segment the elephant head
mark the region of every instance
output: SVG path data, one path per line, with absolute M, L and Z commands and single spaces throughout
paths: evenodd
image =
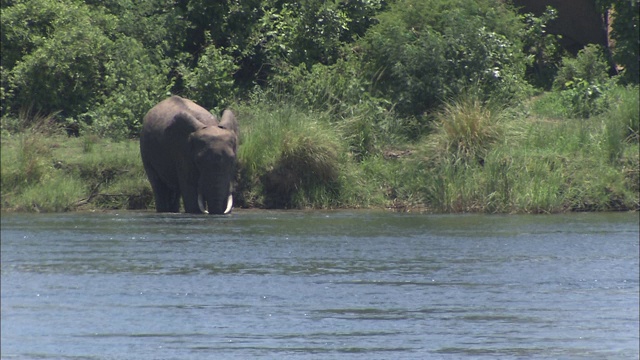
M 233 207 L 232 188 L 231 184 L 235 173 L 235 169 L 237 149 L 238 127 L 235 117 L 231 111 L 225 110 L 219 126 L 203 126 L 194 122 L 193 127 L 194 131 L 189 135 L 190 153 L 195 164 L 194 175 L 197 179 L 197 194 L 198 208 L 202 213 L 223 214 L 228 214 Z
M 179 200 L 182 196 L 185 211 L 191 213 L 225 214 L 230 212 L 233 205 L 232 193 L 232 183 L 235 173 L 238 133 L 238 125 L 234 114 L 226 109 L 220 121 L 203 108 L 189 100 L 177 96 L 173 96 L 157 105 L 148 112 L 144 119 L 140 142 L 141 155 L 144 167 L 154 192 L 157 212 L 177 212 L 179 208 Z

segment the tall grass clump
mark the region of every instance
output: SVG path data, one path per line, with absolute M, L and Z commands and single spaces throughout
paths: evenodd
M 26 111 L 21 113 L 20 117 L 17 122 L 21 131 L 14 135 L 4 134 L 2 144 L 2 208 L 9 208 L 20 211 L 41 212 L 67 211 L 73 208 L 76 200 L 82 197 L 85 187 L 80 180 L 67 174 L 60 174 L 55 172 L 55 150 L 60 146 L 50 140 L 62 136 L 62 128 L 55 123 L 55 114 L 47 115 Z
M 342 173 L 347 162 L 346 153 L 338 133 L 321 114 L 302 112 L 291 106 L 281 105 L 260 104 L 262 105 L 239 109 L 239 116 L 242 120 L 242 127 L 239 153 L 240 177 L 238 183 L 238 190 L 241 202 L 246 206 L 255 206 L 271 208 L 303 208 L 312 207 L 321 208 L 342 206 L 341 193 L 343 189 Z
M 621 210 L 637 208 L 638 194 L 633 185 L 621 175 L 620 161 L 612 158 L 613 153 L 618 160 L 630 148 L 622 132 L 618 129 L 615 136 L 608 129 L 607 122 L 612 122 L 609 111 L 599 116 L 589 118 L 554 119 L 531 117 L 518 121 L 518 135 L 507 139 L 504 145 L 496 150 L 506 153 L 511 165 L 509 175 L 512 191 L 510 202 L 514 211 L 531 212 L 555 212 L 566 211 Z M 630 178 L 638 167 L 637 161 L 635 165 L 631 165 Z
M 437 115 L 433 126 L 434 131 L 428 138 L 428 144 L 433 156 L 440 157 L 452 158 L 454 162 L 467 162 L 475 160 L 481 163 L 493 144 L 503 136 L 503 131 L 500 112 L 483 102 L 473 95 L 467 94 L 444 105 L 443 109 Z
M 444 105 L 443 109 L 436 115 L 433 125 L 433 132 L 427 136 L 425 142 L 418 151 L 418 156 L 407 168 L 418 169 L 418 173 L 407 174 L 407 178 L 413 177 L 420 180 L 412 182 L 416 192 L 421 194 L 426 207 L 436 211 L 451 212 L 477 211 L 483 206 L 485 199 L 482 182 L 480 175 L 489 153 L 503 137 L 505 125 L 502 120 L 502 112 L 478 99 L 473 93 L 468 93 Z
M 399 117 L 394 111 L 388 109 L 393 107 L 389 101 L 372 96 L 370 92 L 371 84 L 364 80 L 362 70 L 354 59 L 339 61 L 331 66 L 315 65 L 309 69 L 302 65 L 291 69 L 287 74 L 275 77 L 274 82 L 278 90 L 275 98 L 287 93 L 286 98 L 280 100 L 293 104 L 301 111 L 319 112 L 326 115 L 331 123 L 338 127 L 352 154 L 359 160 L 379 152 L 381 147 L 387 144 L 418 138 L 426 126 L 415 117 Z M 271 90 L 267 96 L 273 96 L 276 91 Z
M 587 118 L 549 118 L 536 112 L 540 107 L 535 103 L 525 106 L 514 116 L 467 97 L 447 104 L 435 118 L 432 132 L 417 149 L 415 156 L 407 161 L 401 170 L 405 188 L 422 200 L 427 209 L 438 212 L 549 213 L 568 211 L 612 211 L 638 208 L 638 143 L 634 125 L 637 115 L 637 89 L 613 87 L 608 97 L 607 112 Z M 546 96 L 537 100 L 549 104 Z
M 602 117 L 606 120 L 612 120 L 621 131 L 622 140 L 629 143 L 637 143 L 640 139 L 640 103 L 639 99 L 640 93 L 640 88 L 637 86 L 626 86 L 628 87 L 617 86 L 612 89 L 609 96 L 611 101 L 610 110 Z
M 2 151 L 2 188 L 25 185 L 37 183 L 41 180 L 45 173 L 49 158 L 49 150 L 44 143 L 40 142 L 39 137 L 35 133 L 26 132 L 16 136 L 12 141 L 16 146 Z
M 153 196 L 141 162 L 138 140 L 129 140 L 115 141 L 90 134 L 86 134 L 78 138 L 67 141 L 54 151 L 56 166 L 59 171 L 70 174 L 76 178 L 80 179 L 87 185 L 87 194 L 77 203 L 82 207 L 95 207 L 107 209 L 140 209 L 152 206 Z M 97 147 L 101 151 L 95 151 Z
M 640 207 L 640 152 L 639 148 L 640 132 L 640 104 L 638 100 L 640 93 L 638 86 L 620 87 L 614 88 L 611 92 L 612 103 L 609 110 L 601 116 L 603 137 L 602 146 L 608 161 L 613 167 L 621 167 L 622 174 L 626 185 L 618 187 L 635 195 L 636 208 Z
M 26 187 L 39 183 L 45 176 L 51 160 L 51 150 L 44 139 L 59 130 L 54 121 L 55 114 L 45 115 L 38 113 L 32 113 L 29 109 L 21 112 L 19 117 L 12 122 L 12 130 L 19 131 L 15 134 L 3 133 L 1 158 L 2 164 L 1 171 L 2 205 L 6 205 L 9 197 L 15 197 Z M 3 118 L 3 126 L 8 122 L 9 118 Z

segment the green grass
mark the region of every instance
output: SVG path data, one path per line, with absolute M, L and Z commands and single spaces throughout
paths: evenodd
M 537 99 L 521 110 L 524 115 L 511 119 L 501 125 L 497 122 L 486 121 L 487 126 L 499 126 L 494 130 L 480 130 L 481 118 L 489 119 L 488 110 L 481 110 L 476 105 L 466 106 L 465 116 L 461 116 L 456 107 L 447 107 L 435 126 L 436 131 L 427 138 L 417 154 L 414 164 L 406 167 L 404 178 L 417 177 L 422 180 L 413 183 L 414 192 L 422 195 L 422 200 L 432 211 L 447 212 L 479 211 L 493 213 L 550 213 L 566 211 L 602 211 L 638 209 L 638 140 L 634 128 L 634 113 L 625 109 L 635 106 L 628 102 L 638 103 L 630 94 L 637 94 L 637 88 L 624 90 L 619 102 L 601 115 L 585 119 L 577 118 L 565 119 L 547 118 L 548 112 L 537 113 L 538 103 L 547 99 Z M 501 136 L 480 136 L 502 132 Z M 447 126 L 453 122 L 458 126 Z
M 446 157 L 453 156 L 458 161 L 470 161 L 477 160 L 482 161 L 493 144 L 503 137 L 504 127 L 501 121 L 501 113 L 491 108 L 472 96 L 466 96 L 445 104 L 444 109 L 436 116 L 434 127 L 434 133 L 429 137 L 427 142 L 432 152 L 437 155 Z
M 614 87 L 609 94 L 606 112 L 586 118 L 562 118 L 552 92 L 535 98 L 517 108 L 499 109 L 470 98 L 458 98 L 433 115 L 432 131 L 414 140 L 400 137 L 397 129 L 387 131 L 365 112 L 354 112 L 352 117 L 302 109 L 280 101 L 258 101 L 235 105 L 241 133 L 236 191 L 237 207 L 301 209 L 306 208 L 389 208 L 402 211 L 514 213 L 552 213 L 570 211 L 603 211 L 640 209 L 640 184 L 638 132 L 638 88 Z M 89 134 L 70 139 L 43 117 L 15 132 L 4 131 L 2 137 L 1 199 L 3 210 L 44 212 L 101 209 L 153 209 L 153 196 L 142 167 L 137 140 L 113 141 Z
M 339 132 L 331 126 L 326 114 L 318 113 L 304 113 L 291 106 L 275 106 L 264 103 L 258 106 L 239 106 L 237 115 L 241 120 L 241 137 L 238 158 L 240 170 L 238 186 L 242 206 L 254 206 L 272 208 L 325 208 L 350 206 L 348 177 L 353 165 L 349 153 Z
M 54 128 L 44 132 L 34 128 L 29 128 L 13 136 L 2 136 L 2 210 L 49 212 L 89 209 L 128 208 L 145 208 L 151 205 L 152 195 L 142 167 L 137 141 L 114 142 L 89 135 L 78 138 L 70 138 Z

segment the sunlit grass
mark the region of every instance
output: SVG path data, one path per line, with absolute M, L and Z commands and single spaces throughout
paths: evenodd
M 78 204 L 86 194 L 86 183 L 80 179 L 65 174 L 60 176 L 54 176 L 44 179 L 41 183 L 29 186 L 15 199 L 15 210 L 31 212 L 59 212 L 73 210 L 78 206 Z
M 552 213 L 566 211 L 596 211 L 638 209 L 638 168 L 637 141 L 633 134 L 633 115 L 620 115 L 620 108 L 634 107 L 625 103 L 636 99 L 621 97 L 620 105 L 600 115 L 586 119 L 563 119 L 546 117 L 537 112 L 535 102 L 522 110 L 522 115 L 506 118 L 472 102 L 461 102 L 447 106 L 437 119 L 435 131 L 426 137 L 413 158 L 406 161 L 406 166 L 402 168 L 404 186 L 412 189 L 407 193 L 418 194 L 428 210 L 440 212 L 471 212 L 480 211 L 492 213 Z M 483 123 L 490 128 L 481 131 Z M 488 121 L 491 117 L 499 121 Z
M 236 106 L 241 136 L 238 155 L 239 165 L 235 194 L 238 206 L 265 208 L 343 208 L 382 207 L 405 211 L 516 213 L 551 213 L 567 211 L 602 211 L 639 209 L 640 177 L 638 133 L 638 92 L 636 88 L 616 88 L 606 112 L 585 119 L 553 117 L 538 104 L 549 100 L 544 96 L 514 109 L 497 109 L 468 97 L 451 103 L 435 116 L 432 131 L 414 141 L 391 134 L 385 139 L 380 127 L 369 124 L 366 113 L 354 113 L 354 118 L 335 117 L 329 112 L 315 112 L 279 102 L 260 101 Z M 140 160 L 138 140 L 114 141 L 87 134 L 78 138 L 68 137 L 56 126 L 35 125 L 49 122 L 43 117 L 17 133 L 3 132 L 1 158 L 2 209 L 21 211 L 68 211 L 80 209 L 141 209 L 153 207 L 153 197 Z
M 487 153 L 496 142 L 504 137 L 504 125 L 501 112 L 480 101 L 472 95 L 465 95 L 444 105 L 443 110 L 438 113 L 434 121 L 434 131 L 427 139 L 428 150 L 433 153 L 432 157 L 450 158 L 455 162 L 483 161 Z
M 46 212 L 68 211 L 80 208 L 129 208 L 129 198 L 139 199 L 142 194 L 147 194 L 143 203 L 147 206 L 151 202 L 150 190 L 140 159 L 138 141 L 113 142 L 93 136 L 67 137 L 60 129 L 43 133 L 40 127 L 32 127 L 14 135 L 2 137 L 2 204 L 3 210 Z M 89 151 L 87 144 L 91 144 Z
M 329 127 L 329 122 L 320 118 L 322 114 L 304 113 L 292 107 L 273 107 L 264 103 L 263 107 L 240 109 L 242 119 L 241 140 L 238 157 L 241 170 L 240 174 L 239 189 L 245 193 L 242 197 L 248 205 L 259 205 L 269 207 L 299 208 L 316 207 L 335 207 L 341 205 L 340 193 L 343 186 L 340 175 L 348 162 L 346 150 L 337 132 Z

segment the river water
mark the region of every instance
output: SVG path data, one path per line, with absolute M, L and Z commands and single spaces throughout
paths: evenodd
M 1 231 L 1 353 L 3 359 L 460 359 L 639 359 L 639 213 L 582 214 L 515 216 L 401 214 L 378 211 L 300 212 L 238 211 L 230 216 L 165 215 L 147 212 L 44 214 L 2 214 Z

